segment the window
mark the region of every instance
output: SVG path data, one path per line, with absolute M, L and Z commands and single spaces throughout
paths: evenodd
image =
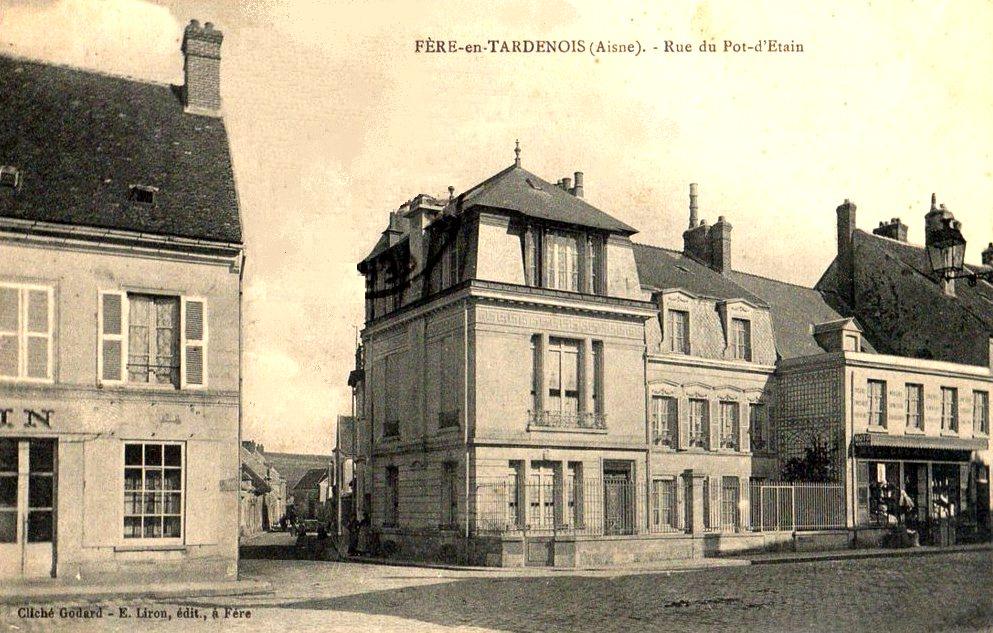
M 566 339 L 550 338 L 547 357 L 548 399 L 545 410 L 568 414 L 573 414 L 579 411 L 580 341 Z
M 13 189 L 15 190 L 19 188 L 22 179 L 20 170 L 12 166 L 4 165 L 0 167 L 0 187 Z
M 442 527 L 455 527 L 457 523 L 458 497 L 458 487 L 457 464 L 454 462 L 444 462 L 442 468 L 440 485 L 441 501 L 441 521 L 440 523 Z
M 594 294 L 602 295 L 606 295 L 606 282 L 604 254 L 604 238 L 598 235 L 594 235 L 589 237 L 588 265 L 589 269 L 588 275 L 589 281 L 589 286 L 588 291 Z
M 739 510 L 740 484 L 737 477 L 722 477 L 721 484 L 721 528 L 728 530 L 736 530 L 739 525 Z
M 448 336 L 441 340 L 440 348 L 437 386 L 438 390 L 439 416 L 439 429 L 459 427 L 460 408 L 459 404 L 460 384 L 459 371 L 461 367 L 461 361 L 458 342 L 456 336 Z
M 677 514 L 676 480 L 672 478 L 656 479 L 652 482 L 652 493 L 653 501 L 652 524 L 655 531 L 674 531 L 678 529 Z
M 128 381 L 132 382 L 179 386 L 179 297 L 128 294 L 129 309 L 128 324 L 129 331 L 128 344 Z
M 556 471 L 557 464 L 550 462 L 536 461 L 531 464 L 531 471 L 527 494 L 529 506 L 528 524 L 531 529 L 552 529 L 555 521 Z
M 124 485 L 124 522 L 123 527 L 125 539 L 178 539 L 182 537 L 184 472 L 183 449 L 182 444 L 160 443 L 128 443 L 124 445 L 125 456 Z
M 207 383 L 206 366 L 208 337 L 205 299 L 192 297 L 142 294 L 107 291 L 100 294 L 99 313 L 100 350 L 98 356 L 98 374 L 102 384 L 155 384 L 187 389 L 205 388 Z
M 750 446 L 752 451 L 759 452 L 765 452 L 771 450 L 771 434 L 768 428 L 768 422 L 764 405 L 763 404 L 749 404 L 749 414 Z
M 544 238 L 545 246 L 545 287 L 575 292 L 579 291 L 579 265 L 578 256 L 579 252 L 577 234 L 553 231 L 546 231 Z
M 751 361 L 752 357 L 751 344 L 751 334 L 750 321 L 743 319 L 733 318 L 731 324 L 731 344 L 732 358 L 738 360 Z
M 739 404 L 736 402 L 720 402 L 720 447 L 725 449 L 738 450 L 740 446 L 739 439 Z
M 709 404 L 706 400 L 696 399 L 689 400 L 690 412 L 689 446 L 704 448 L 708 448 L 708 414 Z
M 669 310 L 669 330 L 671 346 L 670 347 L 672 352 L 682 354 L 690 354 L 689 337 L 689 315 L 688 311 L 673 310 Z
M 989 434 L 989 393 L 985 391 L 974 391 L 973 396 L 973 407 L 974 411 L 973 415 L 974 433 Z
M 401 385 L 400 359 L 398 354 L 392 354 L 385 357 L 384 361 L 385 367 L 385 382 L 384 387 L 387 394 L 385 400 L 385 416 L 383 424 L 383 438 L 396 438 L 400 436 L 400 425 L 399 416 L 400 404 L 397 392 Z
M 884 381 L 868 380 L 868 401 L 869 405 L 868 416 L 868 425 L 871 427 L 886 427 L 886 414 L 887 410 L 886 399 L 886 384 Z
M 593 412 L 597 414 L 604 414 L 603 378 L 604 374 L 603 341 L 592 341 L 593 367 L 593 386 L 591 396 L 593 407 Z
M 456 231 L 453 230 L 436 234 L 440 240 L 439 248 L 443 249 L 441 253 L 441 259 L 440 263 L 441 269 L 441 289 L 446 288 L 456 284 L 461 280 L 461 270 L 460 265 L 461 261 L 459 245 Z
M 506 487 L 507 515 L 506 522 L 508 526 L 517 527 L 522 527 L 524 518 L 521 512 L 523 505 L 523 492 L 524 488 L 522 484 L 524 465 L 522 461 L 513 460 L 509 462 L 509 469 L 507 474 Z
M 53 288 L 31 285 L 0 283 L 0 379 L 48 381 L 52 379 L 53 299 Z
M 905 399 L 906 423 L 907 428 L 920 430 L 924 430 L 924 420 L 923 416 L 924 406 L 924 398 L 923 385 L 907 383 L 905 387 L 906 391 Z
M 955 388 L 941 387 L 942 403 L 942 407 L 941 430 L 954 432 L 958 432 L 958 390 Z
M 395 466 L 388 466 L 386 470 L 385 508 L 384 519 L 384 525 L 389 526 L 397 526 L 399 515 L 399 469 Z
M 845 334 L 843 342 L 843 351 L 859 351 L 859 337 L 856 335 L 851 335 Z
M 131 185 L 129 188 L 129 199 L 136 202 L 144 204 L 153 204 L 158 190 L 156 187 L 143 185 Z
M 654 445 L 675 448 L 678 442 L 678 402 L 675 398 L 666 396 L 652 396 L 652 441 Z
M 582 527 L 583 523 L 583 471 L 581 462 L 568 462 L 567 469 L 565 487 L 565 498 L 566 510 L 564 521 L 566 526 Z

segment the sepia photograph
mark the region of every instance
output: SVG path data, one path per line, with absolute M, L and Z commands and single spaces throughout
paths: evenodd
M 453 0 L 0 0 L 0 631 L 501 631 L 514 633 L 592 631 L 993 631 L 993 532 L 990 429 L 993 349 L 993 2 L 716 0 Z

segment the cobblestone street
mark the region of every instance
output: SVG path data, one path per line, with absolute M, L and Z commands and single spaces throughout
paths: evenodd
M 102 602 L 111 614 L 99 620 L 46 620 L 18 618 L 15 607 L 2 607 L 0 613 L 3 631 L 62 630 L 176 630 L 176 626 L 207 631 L 222 623 L 224 630 L 356 631 L 424 631 L 455 627 L 460 630 L 545 631 L 844 631 L 876 631 L 993 630 L 993 551 L 982 551 L 906 558 L 889 558 L 735 567 L 676 572 L 618 570 L 590 572 L 536 570 L 462 571 L 321 561 L 248 559 L 242 562 L 242 576 L 271 582 L 275 591 L 270 595 L 182 600 Z M 138 607 L 159 611 L 172 619 L 137 619 Z M 181 607 L 197 607 L 199 618 L 178 621 Z M 128 609 L 130 619 L 120 619 L 120 606 Z M 224 608 L 248 610 L 239 614 Z

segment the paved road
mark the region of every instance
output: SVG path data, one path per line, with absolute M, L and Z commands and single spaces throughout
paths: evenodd
M 187 620 L 191 630 L 209 631 L 224 623 L 223 630 L 336 631 L 427 631 L 455 627 L 459 630 L 544 631 L 775 631 L 874 631 L 993 630 L 993 552 L 985 551 L 912 558 L 893 558 L 726 568 L 675 573 L 617 571 L 577 573 L 560 571 L 522 576 L 520 572 L 455 571 L 373 565 L 293 560 L 243 560 L 243 576 L 271 581 L 277 589 L 272 596 L 108 604 L 111 608 L 128 607 L 131 619 L 121 620 L 118 613 L 98 621 L 72 623 L 72 630 L 177 630 L 178 610 L 184 606 L 198 608 L 206 620 Z M 22 619 L 10 611 L 0 614 L 0 631 L 68 629 L 66 620 L 46 623 Z M 165 610 L 172 621 L 136 620 L 135 606 Z M 224 607 L 247 609 L 251 618 L 224 618 Z

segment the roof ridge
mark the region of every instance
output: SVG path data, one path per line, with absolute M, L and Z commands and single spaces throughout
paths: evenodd
M 808 286 L 796 283 L 773 278 L 758 274 L 732 269 L 733 273 L 765 280 L 806 290 L 817 292 L 816 287 Z
M 65 62 L 58 62 L 33 58 L 4 51 L 0 53 L 0 58 L 6 58 L 12 61 L 32 64 L 66 70 L 113 79 L 166 88 L 171 88 L 177 84 L 145 78 L 113 73 L 106 71 L 78 66 Z

